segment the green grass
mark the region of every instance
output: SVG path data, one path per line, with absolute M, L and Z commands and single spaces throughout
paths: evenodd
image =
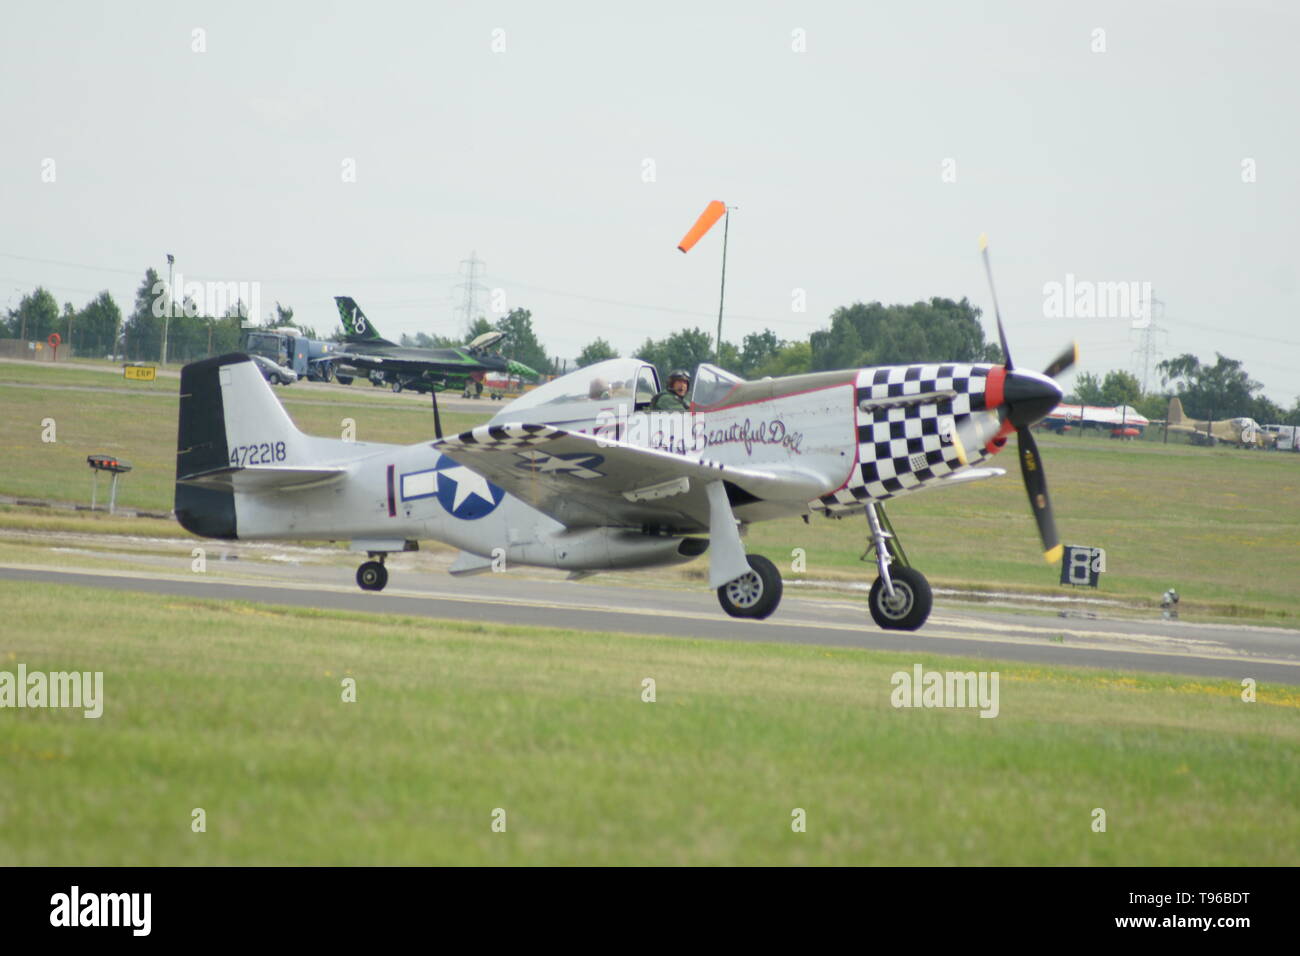
M 109 367 L 106 362 L 99 370 L 93 365 L 81 362 L 75 363 L 1 362 L 0 367 L 0 382 L 66 387 L 119 388 L 125 394 L 176 394 L 179 381 L 176 376 L 156 378 L 152 381 L 128 381 L 123 376 L 121 364 Z
M 117 503 L 123 507 L 159 512 L 171 511 L 174 490 L 178 379 L 164 379 L 151 383 L 134 383 L 98 372 L 47 368 L 37 365 L 0 364 L 0 402 L 5 410 L 0 422 L 0 451 L 6 464 L 0 475 L 0 493 L 28 498 L 91 503 L 92 476 L 85 457 L 99 453 L 113 454 L 133 465 L 120 481 Z M 430 406 L 393 396 L 371 397 L 369 387 L 333 388 L 292 391 L 292 386 L 276 393 L 299 428 L 312 434 L 341 435 L 343 417 L 355 419 L 356 440 L 408 444 L 434 437 Z M 485 421 L 500 407 L 493 403 L 482 413 L 445 412 L 441 415 L 445 434 L 465 430 Z M 99 392 L 76 388 L 26 388 L 32 380 L 66 386 L 68 379 L 86 378 Z M 44 420 L 53 418 L 55 442 L 43 442 Z M 100 501 L 107 502 L 108 480 L 100 475 Z
M 1234 684 L 1001 664 L 1000 716 L 984 720 L 971 710 L 893 709 L 890 676 L 917 663 L 938 670 L 990 668 L 990 664 L 930 656 L 565 632 L 117 594 L 81 588 L 0 583 L 7 625 L 0 647 L 0 670 L 103 670 L 105 707 L 98 721 L 69 710 L 0 710 L 0 864 L 909 864 L 1294 865 L 1300 862 L 1300 694 L 1262 686 L 1258 703 L 1242 703 Z M 1108 812 L 1107 833 L 1089 829 L 1095 806 Z M 357 702 L 341 701 L 342 678 L 356 679 Z M 641 702 L 642 679 L 657 682 L 657 702 Z M 791 832 L 791 812 L 806 810 L 807 833 Z M 207 832 L 191 832 L 191 810 L 206 811 Z M 507 811 L 505 834 L 489 828 L 495 807 Z

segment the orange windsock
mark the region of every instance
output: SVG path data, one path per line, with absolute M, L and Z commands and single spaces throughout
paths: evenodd
M 677 248 L 684 253 L 688 252 L 705 233 L 724 215 L 726 208 L 722 201 L 714 200 L 709 204 L 679 244 Z

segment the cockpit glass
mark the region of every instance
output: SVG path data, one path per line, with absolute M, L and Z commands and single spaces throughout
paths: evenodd
M 610 360 L 592 365 L 556 379 L 526 393 L 506 406 L 493 420 L 506 421 L 522 412 L 545 412 L 551 407 L 565 405 L 579 407 L 574 410 L 593 416 L 603 407 L 611 407 L 632 402 L 635 393 L 638 402 L 642 388 L 642 372 L 647 366 L 642 360 L 629 358 Z
M 635 394 L 635 404 L 639 406 L 652 402 L 658 392 L 656 375 L 652 368 L 646 366 L 641 369 L 638 376 Z
M 743 383 L 743 379 L 710 364 L 700 364 L 697 370 L 693 387 L 692 398 L 694 404 L 700 406 L 710 406 L 719 402 L 737 385 Z

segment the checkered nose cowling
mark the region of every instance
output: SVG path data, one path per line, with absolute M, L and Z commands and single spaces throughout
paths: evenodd
M 812 508 L 834 515 L 860 510 L 867 499 L 884 500 L 915 490 L 931 479 L 941 478 L 961 467 L 958 446 L 951 433 L 973 414 L 985 411 L 985 391 L 991 366 L 947 363 L 862 369 L 857 378 L 858 428 L 858 463 L 845 486 L 813 503 Z M 876 401 L 933 393 L 942 397 L 930 402 L 861 410 L 861 403 L 868 399 Z M 967 454 L 978 455 L 983 449 L 967 447 Z

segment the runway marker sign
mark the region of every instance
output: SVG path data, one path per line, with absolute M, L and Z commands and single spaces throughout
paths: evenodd
M 1098 587 L 1100 576 L 1106 569 L 1104 549 L 1084 546 L 1067 545 L 1064 550 L 1060 581 L 1062 585 Z

